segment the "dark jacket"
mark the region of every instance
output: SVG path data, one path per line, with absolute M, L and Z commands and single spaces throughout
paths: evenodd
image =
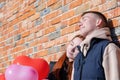
M 104 50 L 107 45 L 108 45 L 110 41 L 108 40 L 103 39 L 93 38 L 94 39 L 90 41 L 92 41 L 90 45 L 90 47 L 88 51 L 86 56 L 85 57 L 81 51 L 80 51 L 78 55 L 76 57 L 74 61 L 74 80 L 106 80 L 105 77 L 104 69 L 102 65 L 103 57 Z

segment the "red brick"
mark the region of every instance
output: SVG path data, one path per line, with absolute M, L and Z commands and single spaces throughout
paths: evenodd
M 69 11 L 65 13 L 62 15 L 62 19 L 60 20 L 63 20 L 71 17 L 75 15 L 73 14 L 75 14 L 73 10 Z
M 75 26 L 73 25 L 74 26 L 71 26 L 64 28 L 61 32 L 62 37 L 64 35 L 75 31 Z
M 21 39 L 15 43 L 17 44 L 15 45 L 20 45 L 26 42 L 25 41 L 23 38 Z
M 54 4 L 50 6 L 51 10 L 53 10 L 53 11 L 59 8 L 61 8 L 62 4 L 62 1 L 60 0 L 58 1 Z
M 61 43 L 66 43 L 68 40 L 68 36 L 64 36 L 62 37 L 63 39 Z
M 22 11 L 16 14 L 16 16 L 17 18 L 23 15 L 24 12 Z
M 2 69 L 0 69 L 1 74 L 3 72 L 5 72 L 6 68 L 5 69 L 3 65 L 2 64 Z
M 37 8 L 37 12 L 44 10 L 46 7 L 46 3 L 42 2 L 44 3 L 41 2 L 37 4 L 41 6 L 38 6 Z
M 58 55 L 56 53 L 53 55 L 53 59 L 51 60 L 58 60 Z
M 66 27 L 67 28 L 62 29 L 61 33 L 62 37 L 63 35 L 68 34 L 68 28 Z
M 81 5 L 82 4 L 82 0 L 77 0 L 73 1 L 70 5 L 70 9 L 74 8 Z
M 0 66 L 3 67 L 3 65 L 2 62 L 0 62 Z M 0 72 L 2 72 L 0 68 Z M 1 61 L 1 60 L 0 60 Z
M 5 45 L 5 50 L 10 50 L 8 49 L 13 48 L 9 45 L 7 45 L 6 47 Z
M 52 41 L 46 42 L 43 47 L 43 48 L 47 48 L 51 47 L 55 45 L 55 41 L 53 39 Z
M 93 11 L 100 11 L 99 8 L 100 7 L 95 6 L 97 7 L 94 7 L 90 10 Z
M 46 28 L 46 27 L 50 26 L 49 23 L 50 22 L 45 22 L 43 23 L 39 26 L 36 28 L 39 30 Z
M 45 34 L 47 34 L 55 31 L 55 26 L 51 26 L 53 27 L 47 27 L 49 28 L 45 29 Z
M 65 5 L 73 1 L 74 0 L 63 0 L 63 4 Z
M 26 50 L 21 51 L 19 54 L 24 55 L 28 55 L 28 51 Z M 16 57 L 17 57 L 17 56 L 16 55 Z
M 11 36 L 14 36 L 18 34 L 18 31 L 17 30 L 13 32 L 12 31 Z
M 73 18 L 69 20 L 69 25 L 75 24 L 76 23 L 80 21 L 80 17 L 76 16 L 77 17 L 73 17 Z
M 102 2 L 102 4 L 106 2 L 106 0 L 101 0 Z
M 56 45 L 61 44 L 61 37 L 60 37 L 56 39 L 55 40 L 54 44 Z
M 120 16 L 120 7 L 118 7 L 117 10 L 118 16 Z
M 31 28 L 30 30 L 29 28 L 30 34 L 38 32 L 38 29 L 36 28 Z
M 15 29 L 13 27 L 9 27 L 8 30 L 8 32 L 11 32 Z
M 36 37 L 40 37 L 43 36 L 42 31 L 38 31 L 36 34 Z
M 58 10 L 55 11 L 45 16 L 45 20 L 49 20 L 53 18 L 54 18 L 60 14 L 60 11 Z
M 22 38 L 26 37 L 30 35 L 30 31 L 27 31 L 22 33 Z
M 71 33 L 75 31 L 75 26 L 74 25 L 70 25 L 72 26 L 68 27 L 68 33 Z
M 100 0 L 93 0 L 91 1 L 92 7 L 95 7 L 101 4 L 103 2 Z M 94 3 L 94 4 L 93 5 L 93 3 Z
M 78 31 L 80 28 L 79 24 L 74 25 L 75 27 L 75 31 Z
M 3 42 L 1 41 L 5 40 L 5 36 L 4 36 L 0 38 L 0 42 Z
M 43 49 L 43 46 L 40 44 L 38 47 L 38 51 Z
M 51 60 L 51 59 L 50 55 L 48 56 L 44 56 L 44 58 L 49 64 Z
M 4 61 L 8 61 L 9 60 L 8 57 L 4 57 L 3 60 Z
M 106 7 L 107 5 L 107 10 L 108 10 L 117 6 L 117 0 L 111 0 L 113 1 L 108 1 Z
M 37 0 L 29 0 L 28 2 L 28 6 L 29 5 L 35 2 Z
M 10 66 L 12 62 L 10 61 L 9 61 L 5 64 L 8 66 Z
M 30 34 L 27 38 L 26 36 L 26 40 L 27 42 L 32 40 L 36 37 L 35 36 L 34 34 Z
M 109 11 L 105 14 L 109 20 L 109 18 L 114 18 L 120 15 L 118 10 L 120 9 L 118 8 L 114 8 L 116 9 L 113 9 Z
M 21 21 L 35 14 L 35 10 L 31 10 L 29 11 L 24 14 L 22 15 L 24 16 L 19 17 L 19 21 Z
M 12 21 L 11 20 L 10 26 L 11 26 L 19 22 L 19 19 L 17 18 L 15 19 Z
M 120 7 L 118 7 L 114 9 L 115 15 L 114 17 L 116 17 L 120 16 Z
M 0 47 L 1 47 L 5 46 L 5 42 L 0 42 Z
M 35 54 L 39 57 L 42 57 L 47 55 L 48 53 L 48 51 L 46 50 L 42 50 L 37 53 Z
M 29 48 L 27 51 L 27 53 L 33 53 L 33 48 Z
M 50 22 L 52 25 L 60 22 L 61 20 L 61 16 L 59 16 L 51 20 L 51 22 Z
M 22 46 L 17 46 L 19 47 L 14 47 L 16 48 L 12 49 L 11 53 L 13 53 L 23 50 L 25 48 Z
M 38 44 L 38 40 L 33 40 L 35 41 L 31 41 L 30 46 L 31 47 L 36 46 Z
M 38 41 L 38 44 L 42 44 L 43 43 L 48 42 L 48 37 L 46 36 L 41 37 Z
M 55 41 L 55 45 L 60 45 L 58 44 L 66 43 L 68 40 L 68 36 L 63 36 L 61 37 L 56 39 Z
M 47 5 L 48 6 L 49 6 L 57 2 L 57 0 L 48 0 Z
M 30 17 L 30 21 L 33 21 L 39 18 L 40 16 L 40 14 L 38 13 L 34 13 L 36 14 Z
M 117 27 L 118 26 L 118 22 L 120 22 L 116 19 L 114 19 L 112 20 L 113 26 L 113 27 Z
M 26 14 L 27 16 L 27 18 L 35 14 L 36 11 L 34 10 L 30 10 L 30 12 Z
M 12 4 L 14 5 L 10 7 L 10 11 L 12 11 L 13 9 L 13 11 L 17 8 L 19 7 L 19 3 L 15 3 L 17 4 Z
M 98 7 L 97 5 L 96 8 L 97 6 L 96 11 L 100 11 L 103 12 L 107 10 L 107 6 L 106 5 L 108 4 L 105 3 L 101 5 Z
M 68 26 L 69 21 L 67 20 L 65 20 L 61 22 L 61 26 L 65 27 Z

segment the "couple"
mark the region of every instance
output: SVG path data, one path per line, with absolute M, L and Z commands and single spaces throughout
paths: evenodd
M 60 58 L 53 68 L 53 70 L 52 71 L 48 77 L 49 80 L 120 80 L 120 69 L 119 71 L 120 65 L 120 49 L 112 42 L 109 29 L 107 20 L 104 15 L 99 12 L 93 11 L 87 11 L 82 14 L 81 17 L 79 25 L 80 27 L 80 35 L 75 36 L 71 41 L 67 47 L 66 53 Z

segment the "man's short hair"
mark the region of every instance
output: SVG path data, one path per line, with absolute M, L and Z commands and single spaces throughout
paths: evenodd
M 104 23 L 104 27 L 108 27 L 108 23 L 107 19 L 102 13 L 95 11 L 88 11 L 84 12 L 81 16 L 83 16 L 88 13 L 92 13 L 95 14 L 100 18 L 101 18 Z

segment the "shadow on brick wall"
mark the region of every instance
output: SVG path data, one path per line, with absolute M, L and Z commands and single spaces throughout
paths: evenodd
M 111 37 L 114 43 L 120 48 L 120 43 L 117 36 L 115 31 L 116 31 L 114 26 L 113 28 L 113 23 L 111 19 L 109 19 L 108 22 L 108 26 L 110 26 Z

